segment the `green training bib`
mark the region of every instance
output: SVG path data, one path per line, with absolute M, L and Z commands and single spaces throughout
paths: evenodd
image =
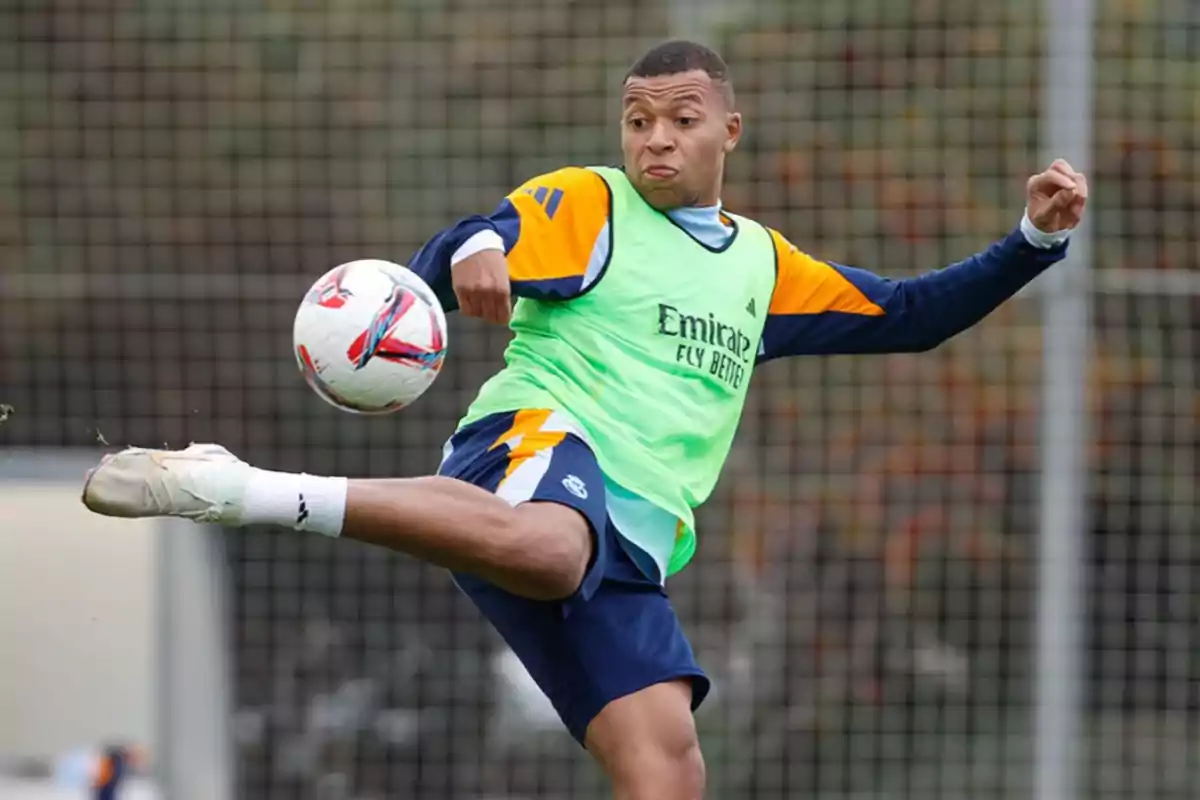
M 693 509 L 709 497 L 727 457 L 740 419 L 775 282 L 775 250 L 768 229 L 750 220 L 727 214 L 736 227 L 730 241 L 721 250 L 706 247 L 644 201 L 621 170 L 592 167 L 606 182 L 612 195 L 609 260 L 600 278 L 581 297 L 559 302 L 519 299 L 510 325 L 515 335 L 505 353 L 506 367 L 485 384 L 463 420 L 464 425 L 493 413 L 546 407 L 570 416 L 584 433 L 606 477 L 677 516 L 680 522 L 667 574 L 675 574 L 687 564 L 695 550 Z

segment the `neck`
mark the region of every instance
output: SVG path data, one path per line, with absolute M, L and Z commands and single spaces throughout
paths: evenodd
M 723 163 L 718 165 L 718 168 L 712 184 L 700 193 L 700 197 L 697 205 L 704 206 L 714 206 L 718 204 L 722 195 L 723 185 Z
M 710 207 L 718 205 L 721 197 L 722 184 L 719 179 L 714 185 L 707 190 L 701 193 L 697 200 L 693 205 L 699 207 Z

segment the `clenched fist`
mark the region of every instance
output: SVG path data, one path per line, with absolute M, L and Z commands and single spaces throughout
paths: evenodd
M 506 258 L 503 252 L 498 250 L 484 250 L 468 257 L 452 267 L 452 281 L 454 291 L 459 303 L 460 312 L 471 317 L 477 317 L 493 323 L 506 324 L 510 319 L 512 307 L 509 273 Z
M 1081 222 L 1088 197 L 1087 177 L 1075 171 L 1064 159 L 1058 159 L 1045 171 L 1030 178 L 1027 184 L 1027 215 L 1035 227 L 1045 233 L 1053 233 L 1075 228 Z

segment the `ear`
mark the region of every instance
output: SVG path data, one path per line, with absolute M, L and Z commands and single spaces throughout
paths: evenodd
M 726 154 L 731 153 L 737 146 L 740 140 L 742 133 L 742 118 L 740 113 L 734 112 L 727 113 L 726 126 L 727 137 L 722 149 Z

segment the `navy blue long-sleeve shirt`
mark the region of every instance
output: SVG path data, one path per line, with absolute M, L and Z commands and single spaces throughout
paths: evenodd
M 778 279 L 759 348 L 759 363 L 784 356 L 912 352 L 930 349 L 977 323 L 1067 253 L 1067 243 L 1036 234 L 1026 223 L 983 251 L 951 265 L 913 278 L 892 280 L 863 269 L 822 261 L 803 253 L 773 229 Z M 448 311 L 458 307 L 450 280 L 453 255 L 481 234 L 507 254 L 514 296 L 565 302 L 587 290 L 602 271 L 588 268 L 607 259 L 610 240 L 608 187 L 596 173 L 572 166 L 533 179 L 509 195 L 491 215 L 469 217 L 433 237 L 410 261 L 410 266 L 430 284 Z M 672 211 L 672 218 L 692 235 L 711 245 L 719 245 L 730 232 L 718 207 Z

